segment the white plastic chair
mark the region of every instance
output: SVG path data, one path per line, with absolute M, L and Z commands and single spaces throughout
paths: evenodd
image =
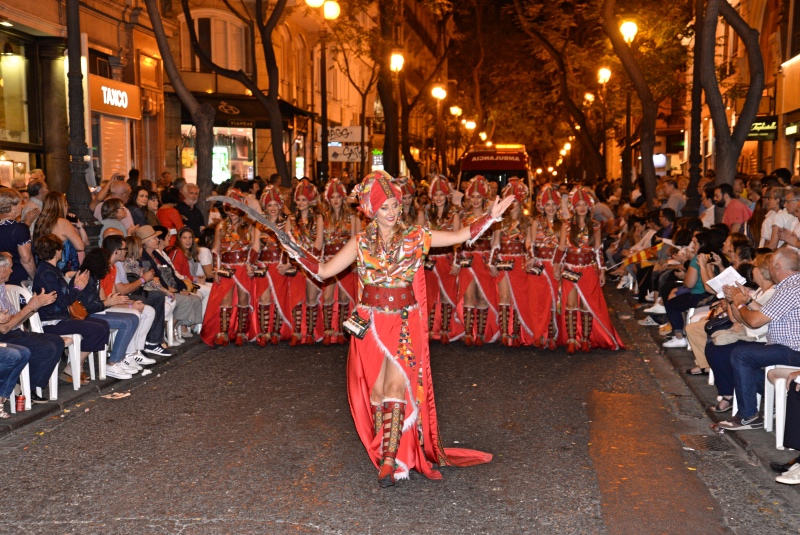
M 29 370 L 29 366 L 27 364 L 20 373 L 19 384 L 15 386 L 9 399 L 10 407 L 10 413 L 15 414 L 16 412 L 16 400 L 15 398 L 18 388 L 25 397 L 25 410 L 30 410 L 32 406 Z
M 713 386 L 715 384 L 714 380 L 714 376 L 713 369 L 709 368 L 708 380 L 708 384 Z
M 82 337 L 79 333 L 62 336 L 62 339 L 71 338 L 73 342 L 68 349 L 69 359 L 73 381 L 73 386 L 74 390 L 80 390 L 80 349 Z M 28 290 L 22 287 L 6 284 L 6 292 L 13 305 L 18 309 L 20 302 L 20 297 L 27 302 L 31 299 L 32 295 Z M 56 366 L 49 381 L 49 395 L 51 400 L 56 400 L 58 391 L 58 366 Z M 38 333 L 44 333 L 42 325 L 38 313 L 34 313 L 28 320 L 30 325 L 31 332 Z M 41 395 L 40 389 L 37 389 L 37 394 Z
M 781 369 L 800 370 L 800 367 L 781 365 L 769 366 L 765 368 L 765 379 L 764 390 L 765 394 L 764 423 L 764 430 L 770 432 L 773 430 L 773 407 L 775 420 L 774 424 L 776 444 L 776 448 L 780 450 L 784 449 L 783 442 L 785 431 L 786 403 L 787 397 L 787 382 L 786 378 L 777 378 L 774 385 L 769 380 L 768 375 L 770 370 Z

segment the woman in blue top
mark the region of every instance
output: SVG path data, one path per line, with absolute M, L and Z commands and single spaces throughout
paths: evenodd
M 705 283 L 698 259 L 698 255 L 709 255 L 713 253 L 714 240 L 712 235 L 706 231 L 700 231 L 695 234 L 690 244 L 690 248 L 695 253 L 689 262 L 683 278 L 683 285 L 673 290 L 665 303 L 665 308 L 672 330 L 672 338 L 663 343 L 664 348 L 682 348 L 687 346 L 687 342 L 684 336 L 684 328 L 685 324 L 683 313 L 690 309 L 695 307 L 710 295 L 706 292 Z

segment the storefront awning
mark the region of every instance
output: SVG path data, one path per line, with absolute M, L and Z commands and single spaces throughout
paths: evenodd
M 214 126 L 221 127 L 248 128 L 256 128 L 265 129 L 270 127 L 269 117 L 265 109 L 256 98 L 236 95 L 196 95 L 195 97 L 201 105 L 207 103 L 215 109 L 215 115 Z M 313 117 L 312 113 L 297 107 L 285 101 L 279 99 L 279 105 L 284 123 L 289 123 L 297 115 Z M 182 122 L 186 124 L 192 123 L 191 115 L 186 108 L 182 106 Z

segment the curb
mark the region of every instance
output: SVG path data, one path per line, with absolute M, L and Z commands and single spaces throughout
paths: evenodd
M 10 420 L 0 424 L 0 439 L 13 434 L 18 430 L 62 411 L 69 406 L 113 389 L 117 385 L 135 386 L 152 378 L 150 374 L 143 377 L 139 372 L 132 379 L 122 380 L 108 377 L 104 380 L 97 379 L 75 391 L 71 384 L 60 381 L 59 388 L 59 398 L 42 405 L 33 405 L 31 409 L 11 416 Z M 161 359 L 149 368 L 155 374 L 163 367 L 181 357 L 185 357 L 195 353 L 198 348 L 209 349 L 198 336 L 197 340 L 187 341 L 183 344 L 169 349 L 176 350 L 172 356 Z

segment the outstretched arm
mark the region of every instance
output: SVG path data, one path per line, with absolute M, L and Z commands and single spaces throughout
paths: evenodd
M 515 199 L 512 195 L 501 200 L 497 197 L 488 212 L 489 223 L 486 225 L 482 218 L 471 225 L 452 232 L 440 231 L 431 231 L 432 240 L 431 247 L 447 247 L 466 242 L 466 241 L 475 239 L 484 231 L 488 229 L 491 224 L 491 220 L 498 220 Z

